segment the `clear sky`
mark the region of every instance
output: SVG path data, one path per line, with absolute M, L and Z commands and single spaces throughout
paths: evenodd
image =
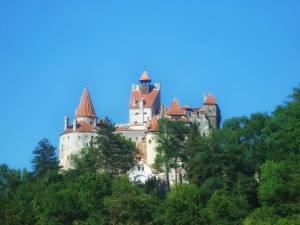
M 276 106 L 282 104 L 300 80 L 300 1 L 293 0 L 193 1 L 186 0 L 144 1 L 140 0 L 86 1 L 27 1 L 1 0 L 0 5 L 0 105 L 0 163 L 6 163 L 12 168 L 31 168 L 32 150 L 43 137 L 48 138 L 53 145 L 58 147 L 60 134 L 63 130 L 64 116 L 73 117 L 86 82 L 99 118 L 108 116 L 116 123 L 128 123 L 128 107 L 131 84 L 137 83 L 146 65 L 148 73 L 153 82 L 161 82 L 162 102 L 169 106 L 174 96 L 178 99 L 181 106 L 186 105 L 193 107 L 201 106 L 203 102 L 203 92 L 212 92 L 216 97 L 222 112 L 222 121 L 235 116 L 250 115 L 255 112 L 272 112 Z

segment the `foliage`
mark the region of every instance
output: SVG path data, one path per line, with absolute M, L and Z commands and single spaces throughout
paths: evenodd
M 35 155 L 32 161 L 33 165 L 33 174 L 37 177 L 42 177 L 47 171 L 52 169 L 57 170 L 59 169 L 59 163 L 58 158 L 55 151 L 57 149 L 52 145 L 51 145 L 48 139 L 45 138 L 41 140 L 35 148 L 33 152 L 34 156 Z
M 114 180 L 112 187 L 112 195 L 105 198 L 104 201 L 104 206 L 108 213 L 109 224 L 150 224 L 153 219 L 152 215 L 155 211 L 156 208 L 159 203 L 158 198 L 154 195 L 144 193 L 143 189 L 140 188 L 131 183 L 128 179 L 128 177 L 119 177 Z
M 135 158 L 138 151 L 134 143 L 119 134 L 115 133 L 115 125 L 107 118 L 100 121 L 99 129 L 97 131 L 97 135 L 94 142 L 93 141 L 89 147 L 82 149 L 79 156 L 73 156 L 72 159 L 76 169 L 83 172 L 88 171 L 100 172 L 103 171 L 112 175 L 117 176 L 126 173 L 130 168 L 134 166 Z
M 199 189 L 193 184 L 179 184 L 178 186 L 171 190 L 167 197 L 164 201 L 159 209 L 156 214 L 156 222 L 162 224 L 187 224 L 185 225 L 192 224 L 199 224 L 199 221 L 201 221 L 201 217 L 200 210 L 202 206 L 202 202 L 199 193 Z
M 169 173 L 171 168 L 175 168 L 175 185 L 177 184 L 177 180 L 176 169 L 178 166 L 179 161 L 184 162 L 186 157 L 185 150 L 185 143 L 186 135 L 188 132 L 188 127 L 183 122 L 179 121 L 172 122 L 167 119 L 160 119 L 159 122 L 157 136 L 156 135 L 157 145 L 158 145 L 156 149 L 157 153 L 154 166 L 157 171 L 162 171 L 166 173 L 166 179 L 169 183 Z
M 225 189 L 221 189 L 214 192 L 211 198 L 208 202 L 204 212 L 205 217 L 208 224 L 240 224 L 247 215 L 248 211 L 248 204 L 245 196 L 236 194 Z
M 171 187 L 165 195 L 161 194 L 162 186 L 160 181 L 153 180 L 143 185 L 132 184 L 124 174 L 132 166 L 136 149 L 133 143 L 114 133 L 114 126 L 109 119 L 102 120 L 98 135 L 90 147 L 83 149 L 80 157 L 74 156 L 75 169 L 67 171 L 59 171 L 58 163 L 55 153 L 55 149 L 46 138 L 40 141 L 34 152 L 33 171 L 11 169 L 5 164 L 0 165 L 0 225 L 43 224 L 55 225 L 66 224 L 74 225 L 119 224 L 197 224 L 292 225 L 300 224 L 300 172 L 299 168 L 300 156 L 300 90 L 298 86 L 294 91 L 289 102 L 277 107 L 271 115 L 256 113 L 248 117 L 235 117 L 224 122 L 221 129 L 212 131 L 206 138 L 200 135 L 196 124 L 192 124 L 189 130 L 182 122 L 171 123 L 166 120 L 160 120 L 158 136 L 158 157 L 156 161 L 157 168 L 166 171 L 178 167 L 179 161 L 186 170 L 189 184 L 179 184 Z

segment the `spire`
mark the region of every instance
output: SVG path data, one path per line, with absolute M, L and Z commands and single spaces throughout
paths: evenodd
M 146 70 L 145 69 L 139 80 L 141 82 L 151 82 L 151 80 L 148 75 Z
M 186 115 L 182 109 L 180 107 L 177 99 L 173 99 L 172 103 L 170 107 L 166 112 L 166 114 L 172 116 L 170 115 L 182 116 Z
M 216 105 L 217 104 L 216 99 L 211 93 L 205 98 L 204 104 L 211 105 Z
M 96 117 L 96 113 L 93 106 L 89 93 L 87 87 L 85 87 L 82 95 L 81 98 L 80 102 L 76 111 L 76 117 Z

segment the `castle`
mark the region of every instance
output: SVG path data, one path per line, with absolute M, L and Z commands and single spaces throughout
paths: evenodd
M 158 120 L 162 118 L 166 118 L 171 121 L 182 121 L 187 124 L 194 123 L 198 123 L 199 131 L 203 136 L 208 135 L 211 129 L 219 128 L 221 119 L 221 113 L 215 97 L 211 94 L 203 94 L 203 106 L 195 107 L 189 107 L 188 105 L 180 106 L 178 100 L 174 99 L 169 108 L 161 103 L 160 92 L 161 94 L 161 86 L 159 82 L 153 84 L 146 70 L 142 74 L 139 80 L 139 84 L 133 84 L 129 101 L 129 123 L 116 125 L 116 131 L 136 143 L 140 151 L 138 157 L 140 162 L 128 173 L 132 180 L 136 180 L 145 181 L 151 174 L 151 168 L 154 162 L 156 155 L 155 149 L 157 145 L 155 139 L 155 133 L 158 128 Z M 65 116 L 64 127 L 64 132 L 60 135 L 59 156 L 61 166 L 65 169 L 71 168 L 70 157 L 73 154 L 78 154 L 82 148 L 88 146 L 91 141 L 95 136 L 95 131 L 98 126 L 98 119 L 87 87 L 85 87 L 74 117 L 71 124 L 69 118 Z

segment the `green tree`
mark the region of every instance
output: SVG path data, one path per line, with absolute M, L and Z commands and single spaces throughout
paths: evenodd
M 299 154 L 300 152 L 300 138 L 299 140 L 300 132 L 300 106 L 299 95 L 300 91 L 299 86 L 298 88 L 294 88 L 294 92 L 291 96 L 291 101 L 287 102 L 282 106 L 278 106 L 274 112 L 273 111 L 273 116 L 269 119 L 267 124 L 264 130 L 265 142 L 268 151 L 268 159 L 273 159 L 279 161 L 289 156 L 289 153 L 294 152 L 292 153 Z
M 107 224 L 107 215 L 104 206 L 103 202 L 105 197 L 111 195 L 111 183 L 112 181 L 110 177 L 105 174 L 95 173 L 91 172 L 87 172 L 81 175 L 76 182 L 76 190 L 78 193 L 79 201 L 81 208 L 82 212 L 87 215 L 85 219 L 83 224 L 93 224 L 91 225 Z
M 215 191 L 211 198 L 208 202 L 204 211 L 203 212 L 207 221 L 204 223 L 220 225 L 231 224 L 240 224 L 248 214 L 248 205 L 245 196 L 236 194 L 225 189 L 225 188 L 220 190 Z
M 73 163 L 76 169 L 83 171 L 105 172 L 115 176 L 126 173 L 130 168 L 134 166 L 135 161 L 135 157 L 138 152 L 135 143 L 130 140 L 128 140 L 123 136 L 115 132 L 115 126 L 110 119 L 106 118 L 105 120 L 101 120 L 99 126 L 95 140 L 91 143 L 90 147 L 82 149 L 79 156 L 72 156 Z
M 121 177 L 116 177 L 113 182 L 112 187 L 112 195 L 105 197 L 104 202 L 104 206 L 108 214 L 108 224 L 126 224 L 130 225 L 135 224 L 135 225 L 142 224 L 140 225 L 148 224 L 152 224 L 153 220 L 153 214 L 159 203 L 159 200 L 157 196 L 152 194 L 146 194 L 143 189 L 135 185 L 129 181 L 128 177 L 123 176 Z
M 0 224 L 9 224 L 8 221 L 10 221 L 12 216 L 10 211 L 9 208 L 9 204 L 16 192 L 21 183 L 21 174 L 20 170 L 11 169 L 5 164 L 1 164 L 0 167 Z
M 280 205 L 286 202 L 292 202 L 296 199 L 300 199 L 300 176 L 299 165 L 300 159 L 299 155 L 291 155 L 289 159 L 277 163 L 273 161 L 268 161 L 262 165 L 261 171 L 262 170 L 260 179 L 261 183 L 259 187 L 259 198 L 262 205 L 269 206 L 276 205 Z
M 48 140 L 49 139 L 43 138 L 38 144 L 33 152 L 34 156 L 35 155 L 32 161 L 33 165 L 33 173 L 35 177 L 39 178 L 43 176 L 48 170 L 57 170 L 60 168 L 59 165 L 59 161 L 55 151 L 56 149 L 53 145 L 52 146 Z
M 82 211 L 79 199 L 79 194 L 77 189 L 76 184 L 77 177 L 72 177 L 65 175 L 61 174 L 54 170 L 49 170 L 42 179 L 38 180 L 38 182 L 35 186 L 37 190 L 32 201 L 32 206 L 34 213 L 36 221 L 34 224 L 42 225 L 43 224 L 62 224 L 71 225 L 74 221 L 79 220 L 83 220 L 88 216 Z
M 31 173 L 27 173 L 25 169 L 22 175 L 22 182 L 13 195 L 13 197 L 9 203 L 9 205 L 7 211 L 10 216 L 8 219 L 6 224 L 13 225 L 28 225 L 35 224 L 36 222 L 35 215 L 33 209 L 33 202 L 32 202 L 35 195 L 35 194 L 39 192 L 39 188 L 38 188 L 36 179 L 34 179 Z
M 156 149 L 157 153 L 154 166 L 157 170 L 165 172 L 166 176 L 166 180 L 169 188 L 169 173 L 171 168 L 174 168 L 175 174 L 175 186 L 177 183 L 177 175 L 176 170 L 178 167 L 178 161 L 185 162 L 186 158 L 185 147 L 185 143 L 186 137 L 188 133 L 188 127 L 183 122 L 179 121 L 172 122 L 167 119 L 160 119 L 159 122 L 158 130 L 156 138 L 158 145 Z
M 166 198 L 162 203 L 160 207 L 156 210 L 155 222 L 159 224 L 180 224 L 184 225 L 195 224 L 202 224 L 202 220 L 200 212 L 200 209 L 203 208 L 203 201 L 201 201 L 200 196 L 199 188 L 198 188 L 193 184 L 179 184 L 178 186 L 173 188 L 168 194 Z

